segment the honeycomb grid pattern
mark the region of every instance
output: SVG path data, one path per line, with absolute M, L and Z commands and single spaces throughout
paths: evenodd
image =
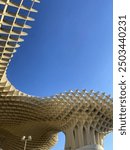
M 109 112 L 112 112 L 112 100 L 110 96 L 107 96 L 102 93 L 96 93 L 92 91 L 88 92 L 84 89 L 81 93 L 77 90 L 75 91 L 70 91 L 65 93 L 57 94 L 56 96 L 41 98 L 32 97 L 28 98 L 27 96 L 16 96 L 0 97 L 0 104 L 1 107 L 0 112 L 0 125 L 3 132 L 3 138 L 7 132 L 8 136 L 7 140 L 8 145 L 3 144 L 3 148 L 7 149 L 11 149 L 12 143 L 16 143 L 12 145 L 14 145 L 16 150 L 22 146 L 20 139 L 23 135 L 32 135 L 34 141 L 28 145 L 28 149 L 42 149 L 48 149 L 57 142 L 56 133 L 61 131 L 66 132 L 67 129 L 72 126 L 76 126 L 83 122 L 84 127 L 88 125 L 98 133 L 102 133 L 105 135 L 111 131 L 112 131 L 112 114 Z M 17 140 L 11 140 L 16 139 Z
M 11 84 L 7 79 L 6 74 L 6 70 L 12 57 L 13 57 L 13 53 L 15 53 L 17 48 L 20 47 L 19 43 L 24 42 L 23 37 L 27 35 L 27 33 L 23 30 L 27 29 L 29 29 L 32 27 L 26 23 L 30 22 L 28 21 L 34 21 L 34 20 L 31 16 L 30 18 L 31 13 L 33 13 L 37 12 L 37 10 L 33 8 L 35 3 L 39 3 L 41 1 L 37 0 L 26 0 L 28 1 L 22 0 L 0 0 L 0 95 L 6 96 L 11 95 L 25 95 L 25 94 L 14 88 Z
M 6 75 L 6 71 L 13 55 L 16 51 L 16 49 L 20 47 L 20 43 L 24 41 L 23 37 L 27 35 L 26 30 L 32 27 L 27 23 L 30 21 L 34 21 L 34 18 L 30 15 L 35 12 L 36 14 L 37 10 L 33 8 L 35 3 L 40 3 L 40 0 L 0 0 L 0 147 L 4 150 L 18 150 L 23 149 L 24 143 L 21 142 L 21 137 L 24 135 L 31 135 L 33 138 L 33 140 L 27 144 L 27 150 L 49 150 L 57 141 L 57 133 L 61 131 L 65 133 L 66 139 L 65 150 L 76 150 L 81 147 L 88 145 L 97 144 L 103 146 L 102 141 L 105 135 L 112 131 L 113 117 L 112 118 L 113 106 L 112 108 L 113 102 L 111 96 L 104 93 L 82 90 L 81 92 L 77 90 L 58 94 L 54 95 L 55 96 L 40 98 L 31 96 L 20 91 L 15 88 L 8 80 Z

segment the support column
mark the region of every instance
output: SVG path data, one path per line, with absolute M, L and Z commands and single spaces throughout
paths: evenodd
M 89 145 L 76 149 L 77 150 L 104 150 L 104 148 L 100 145 L 92 144 L 94 145 Z
M 87 133 L 86 132 L 87 136 L 87 145 L 90 145 L 91 143 L 90 130 L 90 126 L 88 126 L 86 127 Z
M 73 128 L 70 128 L 64 131 L 65 133 L 66 141 L 65 146 L 65 150 L 75 150 L 75 141 L 73 132 Z
M 77 125 L 74 129 L 75 135 L 75 148 L 78 148 L 79 146 L 79 139 L 78 132 L 78 128 Z
M 83 147 L 84 145 L 83 131 L 83 124 L 79 124 L 78 127 L 78 139 L 79 147 Z
M 103 145 L 103 136 L 104 138 L 103 134 L 97 132 L 97 130 L 96 132 L 94 128 L 90 127 L 90 125 L 86 125 L 82 128 L 84 128 L 86 132 L 85 131 L 86 135 L 86 137 L 84 134 L 83 138 L 87 138 L 82 141 L 86 141 L 84 142 L 84 146 L 81 146 L 78 148 L 74 150 L 104 150 Z
M 91 138 L 93 144 L 96 144 L 95 131 L 94 129 L 91 129 L 91 136 L 92 140 Z
M 65 130 L 66 140 L 65 150 L 104 150 L 103 145 L 103 140 L 104 136 L 103 134 L 98 132 L 92 127 L 88 124 L 82 124 L 80 121 L 77 125 Z
M 102 133 L 100 133 L 100 141 L 101 143 L 100 144 L 103 148 L 104 144 L 103 142 L 104 140 L 104 134 Z

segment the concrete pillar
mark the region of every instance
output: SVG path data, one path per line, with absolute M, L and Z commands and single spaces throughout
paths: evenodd
M 87 133 L 87 145 L 90 145 L 91 143 L 91 139 L 90 134 L 91 136 L 90 131 L 90 126 L 88 126 L 86 127 Z
M 96 139 L 96 144 L 100 145 L 101 141 L 100 143 L 100 137 L 98 136 L 100 136 L 98 132 L 95 133 Z
M 83 135 L 84 145 L 87 145 L 87 132 L 86 129 L 87 131 L 86 127 L 83 127 Z
M 79 124 L 81 125 L 78 125 L 78 139 L 79 147 L 83 147 L 84 146 L 84 142 L 83 131 L 83 124 Z
M 94 145 L 89 145 L 76 149 L 77 150 L 104 150 L 104 148 L 100 145 L 92 144 Z
M 104 150 L 103 147 L 103 141 L 104 135 L 102 133 L 98 133 L 94 128 L 87 124 L 86 125 L 81 123 L 81 122 L 77 124 L 77 125 L 67 129 L 65 132 L 66 137 L 66 141 L 65 150 Z
M 70 128 L 64 131 L 65 133 L 66 141 L 65 146 L 65 150 L 75 150 L 75 141 L 73 132 L 73 128 Z
M 78 127 L 76 126 L 74 130 L 75 132 L 75 147 L 78 148 L 79 148 L 79 142 L 78 131 Z
M 104 144 L 104 134 L 102 133 L 100 133 L 100 144 L 103 148 Z
M 91 134 L 92 132 L 91 136 L 91 140 L 93 144 L 96 144 L 95 131 L 94 129 L 91 129 Z

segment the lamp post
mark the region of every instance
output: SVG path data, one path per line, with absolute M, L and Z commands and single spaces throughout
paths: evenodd
M 23 136 L 22 139 L 23 142 L 24 140 L 24 150 L 26 150 L 27 144 L 27 142 L 32 140 L 32 137 L 31 136 L 25 137 L 27 136 Z

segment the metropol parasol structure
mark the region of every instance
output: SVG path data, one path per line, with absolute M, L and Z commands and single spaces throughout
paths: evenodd
M 108 133 L 112 131 L 113 121 L 112 115 L 113 109 L 113 103 L 112 98 L 104 93 L 97 92 L 91 91 L 87 92 L 86 90 L 81 91 L 71 91 L 63 93 L 57 94 L 53 96 L 41 98 L 31 96 L 20 91 L 13 86 L 8 80 L 6 75 L 6 71 L 13 55 L 18 47 L 20 47 L 20 43 L 24 41 L 22 38 L 28 34 L 24 30 L 32 28 L 28 24 L 29 21 L 34 21 L 34 19 L 30 16 L 34 13 L 38 11 L 34 9 L 34 4 L 41 2 L 38 0 L 0 0 L 0 147 L 4 150 L 19 150 L 23 149 L 23 144 L 21 141 L 21 137 L 24 135 L 30 135 L 33 137 L 33 141 L 29 142 L 27 146 L 27 150 L 48 150 L 57 143 L 57 133 L 61 131 L 64 132 L 66 140 L 65 141 L 65 150 L 103 150 L 103 139 Z

